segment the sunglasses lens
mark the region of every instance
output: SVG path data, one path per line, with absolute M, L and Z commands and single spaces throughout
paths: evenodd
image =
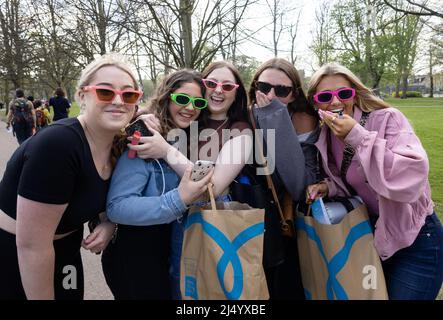
M 274 86 L 275 94 L 277 97 L 281 97 L 283 98 L 288 96 L 292 89 L 291 87 L 281 86 Z
M 226 83 L 227 84 L 223 84 L 222 87 L 223 91 L 232 91 L 235 87 L 235 85 L 234 84 Z
M 338 91 L 338 97 L 343 100 L 347 100 L 353 98 L 354 94 L 353 90 L 349 89 L 341 89 L 343 90 Z
M 195 98 L 193 104 L 195 108 L 202 109 L 206 107 L 208 102 L 207 101 L 206 99 L 200 98 Z
M 112 90 L 104 89 L 96 89 L 97 97 L 102 101 L 108 102 L 112 101 L 115 96 L 115 94 Z
M 213 81 L 209 80 L 205 80 L 204 82 L 207 88 L 211 89 L 215 89 L 217 87 L 217 83 Z
M 257 82 L 257 84 L 256 89 L 257 89 L 265 94 L 268 94 L 272 88 L 272 85 L 266 82 Z
M 123 101 L 126 103 L 131 104 L 135 104 L 137 101 L 140 95 L 138 92 L 125 92 L 121 95 L 123 96 Z
M 317 98 L 318 102 L 323 103 L 327 103 L 331 101 L 332 99 L 332 93 L 328 92 L 325 92 L 317 94 Z
M 190 97 L 186 96 L 188 95 L 180 94 L 178 94 L 174 96 L 175 98 L 174 102 L 175 102 L 179 105 L 184 106 L 188 105 L 190 101 Z

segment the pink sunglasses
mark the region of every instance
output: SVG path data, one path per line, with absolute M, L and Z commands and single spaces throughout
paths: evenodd
M 220 86 L 222 89 L 222 91 L 228 92 L 233 90 L 239 87 L 239 85 L 234 83 L 224 83 L 218 82 L 208 79 L 204 79 L 202 80 L 206 88 L 214 90 L 218 87 Z
M 137 104 L 138 100 L 142 95 L 142 91 L 131 89 L 119 90 L 107 87 L 101 86 L 86 86 L 81 89 L 84 91 L 94 91 L 98 100 L 102 102 L 106 102 L 109 103 L 113 101 L 116 95 L 119 95 L 122 101 L 126 104 L 133 105 Z
M 340 89 L 333 91 L 329 90 L 323 91 L 317 93 L 313 96 L 314 100 L 317 104 L 327 104 L 332 102 L 334 96 L 336 96 L 340 101 L 345 102 L 350 100 L 354 98 L 355 96 L 355 89 L 351 88 L 340 88 Z

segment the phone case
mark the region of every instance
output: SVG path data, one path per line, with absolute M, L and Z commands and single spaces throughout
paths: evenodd
M 211 161 L 198 160 L 194 165 L 191 175 L 191 180 L 194 181 L 198 181 L 205 177 L 214 166 L 214 163 Z
M 141 136 L 151 136 L 153 135 L 146 126 L 143 120 L 140 119 L 128 125 L 125 129 L 125 130 L 129 137 L 133 135 L 135 131 L 139 131 L 141 134 Z

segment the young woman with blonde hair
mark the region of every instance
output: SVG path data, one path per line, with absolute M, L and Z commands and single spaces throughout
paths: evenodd
M 0 186 L 0 259 L 2 266 L 0 277 L 0 299 L 82 299 L 84 286 L 80 247 L 96 252 L 103 251 L 115 231 L 115 224 L 105 221 L 98 225 L 90 236 L 83 241 L 83 224 L 105 212 L 107 193 L 115 159 L 112 152 L 114 138 L 128 123 L 133 115 L 135 106 L 142 94 L 131 67 L 119 55 L 109 54 L 94 60 L 82 72 L 76 93 L 76 100 L 84 109 L 84 113 L 76 118 L 64 119 L 40 131 L 20 146 L 14 153 L 9 161 Z M 70 280 L 64 279 L 70 275 Z
M 371 220 L 375 223 L 374 243 L 381 259 L 390 299 L 412 300 L 425 299 L 435 299 L 441 287 L 443 278 L 443 228 L 434 210 L 428 176 L 429 172 L 429 163 L 427 155 L 419 139 L 405 116 L 397 109 L 390 106 L 372 93 L 350 70 L 338 64 L 323 65 L 312 77 L 309 86 L 308 97 L 315 105 L 324 122 L 317 145 L 321 155 L 323 168 L 326 178 L 323 182 L 308 187 L 312 199 L 317 196 L 346 196 L 359 195 L 367 205 Z

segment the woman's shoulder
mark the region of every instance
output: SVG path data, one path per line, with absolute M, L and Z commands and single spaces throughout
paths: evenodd
M 48 141 L 63 141 L 66 145 L 67 141 L 76 140 L 83 141 L 84 133 L 83 129 L 80 123 L 77 118 L 66 118 L 57 121 L 42 129 L 36 134 L 36 138 L 39 137 L 39 139 L 44 139 Z
M 373 118 L 371 119 L 374 124 L 382 125 L 380 124 L 394 123 L 399 127 L 403 126 L 405 123 L 409 123 L 406 117 L 401 111 L 394 107 L 387 107 L 389 108 L 384 108 L 373 110 L 370 114 L 369 119 Z
M 57 122 L 43 128 L 36 133 L 29 141 L 26 148 L 26 152 L 29 154 L 36 154 L 43 153 L 50 154 L 54 159 L 57 158 L 69 157 L 69 155 L 80 154 L 84 153 L 84 148 L 87 142 L 85 138 L 80 124 L 77 119 L 70 118 L 69 121 Z

